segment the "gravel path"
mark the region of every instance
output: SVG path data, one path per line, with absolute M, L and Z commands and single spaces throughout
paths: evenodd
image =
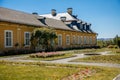
M 21 58 L 23 58 L 29 56 L 27 55 L 23 55 L 15 56 L 5 57 L 1 57 L 0 60 L 4 60 L 18 62 L 38 62 L 51 63 L 55 63 L 68 64 L 77 64 L 86 65 L 99 66 L 109 67 L 113 67 L 120 68 L 120 64 L 104 63 L 97 63 L 83 62 L 68 62 L 75 59 L 80 58 L 88 57 L 88 56 L 81 54 L 76 54 L 75 53 L 76 57 L 74 57 L 62 59 L 50 61 L 45 61 L 31 60 L 25 60 Z M 109 55 L 106 53 L 110 53 L 107 51 L 103 52 L 98 53 L 100 54 L 105 55 Z
M 120 64 L 116 64 L 108 63 L 97 63 L 83 62 L 68 62 L 75 59 L 80 58 L 88 57 L 88 56 L 81 54 L 76 54 L 76 57 L 74 57 L 63 59 L 50 61 L 42 61 L 40 62 L 50 63 L 54 63 L 67 64 L 77 64 L 86 65 L 99 66 L 109 67 L 113 67 L 120 68 Z M 102 52 L 98 54 L 107 55 L 109 55 L 107 53 L 109 52 Z

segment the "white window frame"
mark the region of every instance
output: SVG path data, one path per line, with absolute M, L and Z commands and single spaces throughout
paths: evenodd
M 89 44 L 90 43 L 89 38 L 89 36 L 87 36 L 87 44 Z
M 78 40 L 78 44 L 81 44 L 81 36 L 79 36 Z
M 90 43 L 91 44 L 93 44 L 92 37 L 92 36 L 89 37 Z
M 79 37 L 81 36 L 77 36 L 77 44 L 80 44 Z
M 5 48 L 13 47 L 13 31 L 11 30 L 5 30 L 4 33 L 4 42 Z M 10 37 L 11 41 L 11 45 L 7 45 L 6 42 L 6 38 L 7 38 L 6 36 L 6 32 L 10 32 L 11 34 L 11 39 Z M 8 36 L 8 38 L 9 38 L 9 37 Z
M 73 44 L 75 44 L 76 43 L 75 36 L 74 34 L 72 40 Z
M 81 36 L 81 44 L 83 44 L 83 36 Z
M 84 44 L 87 44 L 87 38 L 88 37 L 84 36 Z
M 62 46 L 62 34 L 58 34 L 58 46 Z M 60 39 L 60 37 L 61 37 L 61 38 Z
M 24 32 L 24 42 L 25 46 L 30 46 L 30 44 L 31 32 Z M 29 41 L 29 44 L 26 44 L 26 34 L 29 34 L 29 39 L 28 37 Z
M 70 45 L 70 36 L 68 35 L 66 35 L 66 45 Z
M 75 44 L 79 44 L 78 43 L 77 39 L 78 40 L 77 38 L 79 37 L 75 36 Z

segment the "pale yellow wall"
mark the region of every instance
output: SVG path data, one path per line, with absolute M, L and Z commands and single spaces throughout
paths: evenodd
M 96 44 L 95 45 L 96 40 L 95 36 L 96 38 L 96 34 L 94 33 L 86 33 L 74 31 L 63 30 L 57 29 L 56 31 L 57 35 L 60 34 L 62 35 L 62 47 L 64 48 L 71 47 L 75 47 L 88 46 L 95 46 Z M 78 45 L 79 44 L 73 44 L 73 36 L 82 36 L 82 43 Z M 83 40 L 84 36 L 89 36 L 87 37 L 87 41 L 88 43 L 90 39 L 89 38 L 90 35 L 92 38 L 92 43 L 86 44 L 84 44 L 84 38 Z M 66 35 L 69 35 L 70 37 L 70 45 L 66 45 Z
M 62 47 L 65 48 L 75 47 L 86 46 L 93 46 L 97 44 L 95 44 L 96 40 L 96 34 L 90 33 L 86 33 L 74 31 L 64 30 L 60 29 L 56 29 L 56 33 L 57 35 L 60 34 L 62 35 Z M 13 45 L 18 42 L 19 44 L 19 48 L 22 48 L 24 43 L 24 32 L 32 32 L 35 27 L 26 25 L 17 24 L 6 22 L 0 22 L 0 50 L 6 50 L 9 48 L 5 48 L 4 43 L 4 32 L 5 30 L 9 30 L 13 31 Z M 82 36 L 82 43 L 78 45 L 79 44 L 73 44 L 73 36 Z M 90 44 L 84 45 L 84 41 L 83 37 L 86 36 L 92 36 L 92 44 Z M 70 37 L 70 45 L 66 45 L 66 35 L 69 35 Z M 11 47 L 14 48 L 14 47 L 15 46 Z
M 23 25 L 19 24 L 15 24 L 6 22 L 0 22 L 0 50 L 5 50 L 13 48 L 12 49 L 15 47 L 14 45 L 18 42 L 20 46 L 19 45 L 20 49 L 23 45 L 24 43 L 24 32 L 32 32 L 34 28 L 34 27 Z M 9 30 L 13 31 L 13 43 L 13 47 L 9 48 L 5 48 L 4 43 L 4 32 L 5 30 Z

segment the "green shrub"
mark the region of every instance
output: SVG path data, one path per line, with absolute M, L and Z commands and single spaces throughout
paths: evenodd
M 43 53 L 31 54 L 30 57 L 35 58 L 44 58 L 57 56 L 61 56 L 65 54 L 66 53 L 53 52 L 47 52 L 45 53 L 44 51 Z
M 110 45 L 106 48 L 114 48 L 114 45 Z

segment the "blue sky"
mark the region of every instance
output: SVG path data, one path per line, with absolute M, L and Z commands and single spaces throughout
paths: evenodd
M 58 13 L 61 12 L 66 12 L 66 10 L 68 7 L 72 7 L 73 9 L 73 13 L 79 16 L 78 17 L 78 18 L 89 23 L 93 23 L 92 24 L 91 28 L 96 32 L 98 33 L 98 38 L 112 38 L 116 35 L 118 34 L 120 37 L 120 0 L 0 0 L 0 6 L 16 10 L 23 11 L 29 13 L 36 12 L 40 14 L 46 14 L 51 12 L 51 9 L 56 9 Z

